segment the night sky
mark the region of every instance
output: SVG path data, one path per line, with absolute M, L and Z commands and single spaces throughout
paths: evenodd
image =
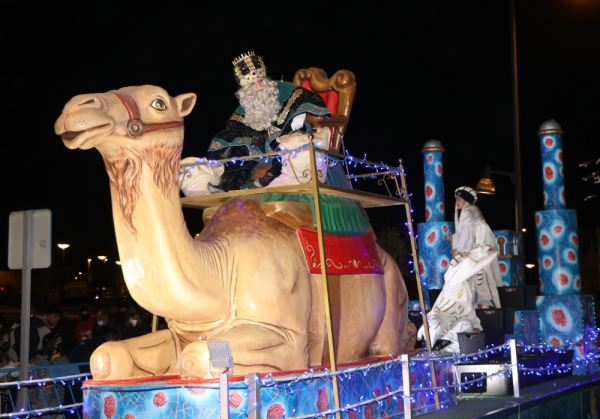
M 298 2 L 266 8 L 253 2 L 198 2 L 193 6 L 171 0 L 156 8 L 152 2 L 99 1 L 81 2 L 70 8 L 57 2 L 28 2 L 6 0 L 0 15 L 1 67 L 4 96 L 1 149 L 0 269 L 6 269 L 8 218 L 11 211 L 48 208 L 53 214 L 54 257 L 59 261 L 58 241 L 72 243 L 66 254 L 69 263 L 84 267 L 86 258 L 101 254 L 117 259 L 110 206 L 108 179 L 98 151 L 69 151 L 53 132 L 53 125 L 64 104 L 75 94 L 101 92 L 129 85 L 157 84 L 173 95 L 194 91 L 198 96 L 196 107 L 186 121 L 184 156 L 204 156 L 212 134 L 221 128 L 236 105 L 231 59 L 250 49 L 263 57 L 271 78 L 291 80 L 297 68 L 317 66 L 332 74 L 339 68 L 351 69 L 356 75 L 358 88 L 345 141 L 350 154 L 394 165 L 400 157 L 405 161 L 416 223 L 424 221 L 423 176 L 421 146 L 429 139 L 439 139 L 445 147 L 446 219 L 452 219 L 452 190 L 463 183 L 474 186 L 488 163 L 497 171 L 513 171 L 510 9 L 508 1 L 416 2 L 319 2 L 316 8 L 304 11 Z M 580 181 L 587 171 L 577 167 L 580 162 L 600 157 L 598 126 L 600 110 L 600 5 L 598 1 L 570 0 L 517 0 L 518 56 L 522 154 L 524 224 L 532 233 L 534 211 L 543 209 L 539 147 L 536 131 L 542 122 L 553 117 L 562 125 L 568 208 L 578 209 L 579 228 L 599 227 L 600 197 L 583 202 L 587 195 L 600 193 L 600 186 Z M 497 176 L 498 196 L 481 198 L 481 207 L 492 229 L 514 228 L 513 187 L 507 176 Z M 200 225 L 201 211 L 185 210 L 192 230 Z

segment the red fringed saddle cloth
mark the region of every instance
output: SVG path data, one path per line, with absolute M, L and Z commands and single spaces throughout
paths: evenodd
M 377 253 L 374 237 L 370 231 L 362 234 L 350 236 L 330 235 L 324 235 L 327 274 L 338 275 L 361 274 L 383 274 L 383 269 Z M 305 229 L 297 229 L 298 236 L 304 252 L 310 272 L 316 274 L 321 274 L 321 265 L 317 232 Z

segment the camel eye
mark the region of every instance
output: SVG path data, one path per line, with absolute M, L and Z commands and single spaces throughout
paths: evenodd
M 159 98 L 153 100 L 151 106 L 155 109 L 159 111 L 163 111 L 167 109 L 166 103 L 161 99 L 157 99 Z

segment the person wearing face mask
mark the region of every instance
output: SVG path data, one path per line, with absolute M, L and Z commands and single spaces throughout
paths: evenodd
M 89 308 L 86 306 L 82 306 L 80 310 L 80 315 L 75 327 L 75 336 L 78 342 L 90 340 L 92 338 L 92 334 L 95 322 L 95 318 L 90 312 Z
M 51 305 L 46 308 L 44 321 L 46 326 L 50 329 L 50 331 L 62 335 L 62 347 L 64 352 L 67 353 L 75 347 L 77 343 L 75 333 L 75 322 L 72 320 L 64 316 L 60 308 L 55 305 Z
M 121 330 L 121 338 L 124 339 L 140 336 L 146 334 L 150 332 L 150 328 L 145 320 L 143 316 L 142 311 L 138 306 L 134 305 L 127 310 L 125 320 Z

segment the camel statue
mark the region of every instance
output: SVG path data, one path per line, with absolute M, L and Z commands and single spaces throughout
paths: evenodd
M 168 328 L 135 338 L 104 343 L 91 355 L 90 366 L 94 379 L 114 379 L 175 374 L 185 377 L 211 377 L 221 372 L 210 369 L 208 341 L 229 341 L 234 364 L 233 374 L 304 369 L 321 364 L 327 352 L 324 306 L 320 275 L 311 274 L 295 231 L 283 222 L 267 216 L 260 202 L 249 199 L 229 199 L 214 214 L 195 238 L 187 229 L 181 206 L 178 178 L 184 132 L 183 120 L 193 109 L 197 95 L 188 93 L 172 97 L 161 87 L 144 85 L 126 87 L 105 93 L 77 95 L 67 102 L 55 125 L 55 131 L 69 149 L 98 149 L 104 161 L 110 184 L 115 231 L 125 282 L 133 299 L 148 311 L 167 319 Z M 338 362 L 354 361 L 372 355 L 399 354 L 414 343 L 415 327 L 409 328 L 406 287 L 397 266 L 389 254 L 376 246 L 383 274 L 331 275 L 333 334 Z

